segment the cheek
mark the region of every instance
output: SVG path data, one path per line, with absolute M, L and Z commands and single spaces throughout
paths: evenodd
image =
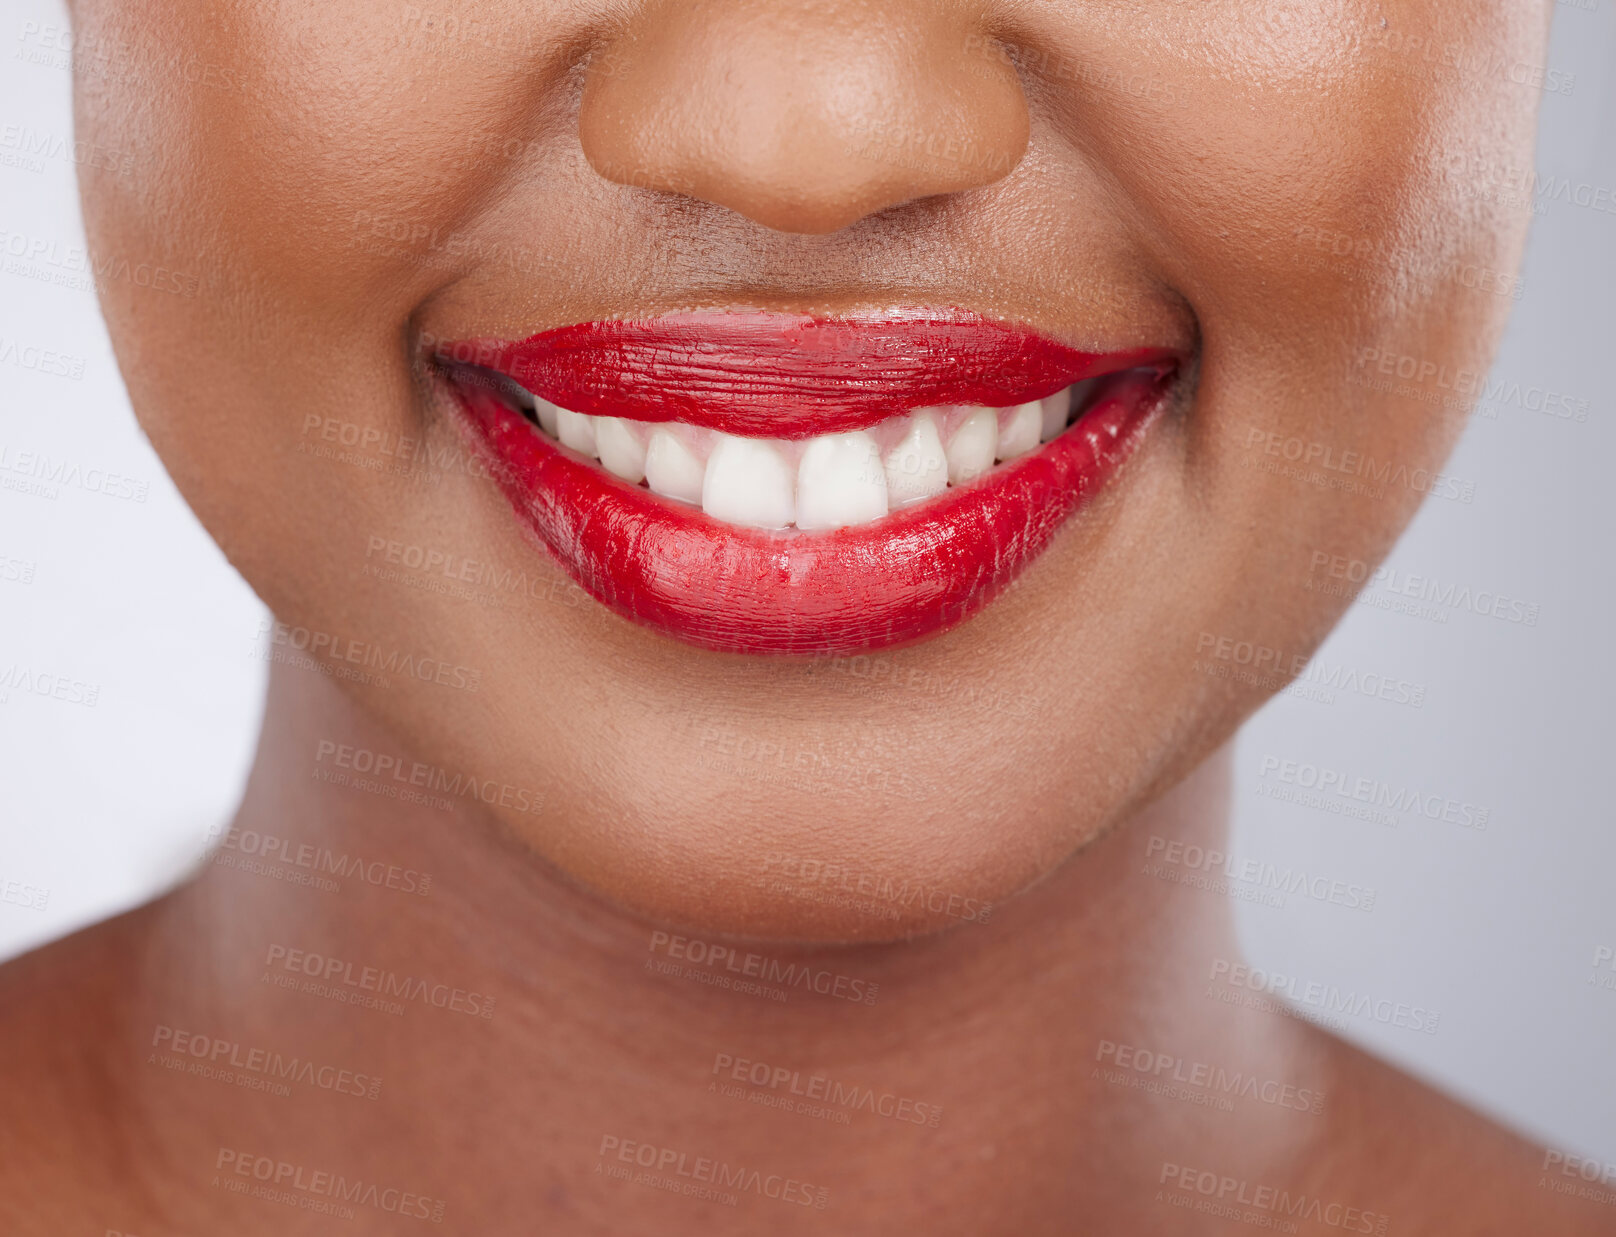
M 1188 301 L 1215 346 L 1221 342 L 1264 357 L 1271 369 L 1314 370 L 1314 381 L 1339 387 L 1342 359 L 1392 329 L 1420 347 L 1428 330 L 1443 349 L 1442 326 L 1456 312 L 1479 354 L 1510 295 L 1510 278 L 1526 218 L 1477 191 L 1508 169 L 1528 168 L 1539 91 L 1511 67 L 1542 63 L 1546 32 L 1542 5 L 1483 0 L 1457 20 L 1451 8 L 1420 2 L 1365 4 L 1344 1 L 1330 4 L 1163 6 L 1112 18 L 1065 47 L 1071 62 L 1100 64 L 1107 76 L 1049 82 L 1045 108 L 1059 135 L 1112 176 L 1163 279 Z M 1043 37 L 1063 38 L 1052 17 Z
M 1138 208 L 1160 269 L 1190 303 L 1203 330 L 1202 379 L 1184 443 L 1212 524 L 1208 548 L 1251 580 L 1304 581 L 1311 556 L 1321 550 L 1375 562 L 1422 500 L 1468 501 L 1466 483 L 1440 472 L 1471 407 L 1518 286 L 1515 276 L 1528 217 L 1486 191 L 1505 169 L 1528 167 L 1539 91 L 1512 79 L 1510 64 L 1542 62 L 1545 25 L 1536 6 L 1486 3 L 1454 22 L 1451 10 L 1408 3 L 1369 9 L 1347 4 L 1305 15 L 1285 7 L 1246 8 L 1207 33 L 1209 54 L 1226 55 L 1227 71 L 1208 74 L 1163 45 L 1158 73 L 1183 72 L 1187 104 L 1102 149 Z M 1283 619 L 1253 620 L 1282 646 L 1304 643 L 1336 614 L 1332 602 L 1304 595 L 1283 606 Z

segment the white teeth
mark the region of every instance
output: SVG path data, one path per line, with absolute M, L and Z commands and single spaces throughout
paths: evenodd
M 784 528 L 793 523 L 795 516 L 792 472 L 784 456 L 770 442 L 718 433 L 707 464 L 701 495 L 702 511 L 715 518 L 737 524 L 770 529 Z
M 594 418 L 557 406 L 558 429 L 557 436 L 563 445 L 588 456 L 594 457 L 598 455 Z
M 1039 401 L 1041 406 L 1041 428 L 1040 437 L 1042 442 L 1047 442 L 1058 436 L 1065 429 L 1070 410 L 1072 390 L 1068 387 Z
M 970 413 L 956 430 L 946 447 L 949 483 L 953 485 L 964 484 L 989 470 L 993 464 L 997 450 L 998 420 L 995 409 L 981 407 Z
M 636 484 L 646 477 L 647 449 L 625 419 L 611 417 L 598 417 L 595 423 L 595 436 L 602 465 L 610 472 L 631 484 Z
M 534 401 L 535 409 L 539 422 L 544 431 L 553 438 L 557 437 L 558 429 L 558 407 L 545 399 L 535 397 Z
M 814 530 L 832 529 L 879 519 L 888 513 L 888 488 L 879 449 L 872 435 L 861 431 L 820 436 L 810 440 L 804 448 L 797 475 L 796 523 L 799 528 Z
M 603 468 L 633 486 L 642 483 L 659 496 L 698 506 L 716 519 L 749 527 L 821 531 L 871 523 L 895 510 L 936 496 L 952 485 L 963 485 L 990 471 L 996 463 L 1026 456 L 1065 431 L 1074 408 L 1085 409 L 1096 380 L 1088 379 L 1040 400 L 1009 407 L 959 406 L 924 408 L 864 430 L 786 441 L 741 437 L 679 424 L 653 426 L 622 418 L 579 414 L 524 391 L 510 393 L 511 400 L 533 413 L 545 432 L 568 448 L 598 460 Z
M 908 432 L 889 454 L 885 466 L 887 496 L 892 507 L 900 507 L 941 493 L 948 486 L 947 459 L 934 417 L 930 412 L 920 412 L 913 415 Z
M 652 433 L 647 448 L 644 467 L 646 483 L 652 491 L 663 496 L 698 505 L 702 502 L 705 465 L 670 429 L 658 428 Z
M 996 455 L 999 460 L 1013 459 L 1034 450 L 1039 446 L 1042 426 L 1042 401 L 1032 401 L 1013 407 L 1006 421 L 999 431 Z

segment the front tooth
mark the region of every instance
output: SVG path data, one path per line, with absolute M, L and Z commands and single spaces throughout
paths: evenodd
M 996 454 L 999 460 L 1009 460 L 1025 454 L 1037 448 L 1040 443 L 1042 424 L 1042 401 L 1031 401 L 1012 408 L 1003 428 L 999 431 Z
M 809 441 L 804 448 L 797 475 L 796 522 L 800 529 L 824 530 L 869 522 L 885 516 L 888 511 L 888 491 L 879 449 L 872 436 L 861 431 L 820 436 Z
M 598 455 L 595 427 L 595 419 L 587 414 L 581 414 L 558 406 L 558 437 L 562 444 L 585 455 L 593 457 Z
M 542 429 L 552 438 L 558 437 L 558 407 L 549 401 L 542 398 L 535 397 L 535 411 Z
M 600 460 L 606 470 L 632 484 L 637 484 L 646 477 L 647 450 L 625 419 L 614 417 L 601 417 L 596 419 L 595 434 Z
M 644 468 L 646 483 L 653 492 L 663 496 L 698 505 L 702 502 L 705 465 L 671 430 L 659 428 L 651 434 L 646 453 Z
M 979 407 L 967 417 L 955 432 L 946 448 L 949 483 L 955 485 L 963 484 L 988 471 L 994 462 L 998 437 L 997 414 L 993 408 Z
M 900 507 L 941 493 L 948 484 L 948 462 L 934 417 L 930 412 L 916 412 L 906 435 L 889 453 L 885 466 L 887 495 L 891 506 Z
M 1072 391 L 1070 386 L 1041 400 L 1041 441 L 1048 442 L 1057 436 L 1065 429 L 1071 406 Z
M 701 493 L 702 509 L 710 516 L 730 523 L 770 529 L 788 527 L 795 517 L 792 473 L 782 453 L 766 441 L 717 434 L 709 457 Z

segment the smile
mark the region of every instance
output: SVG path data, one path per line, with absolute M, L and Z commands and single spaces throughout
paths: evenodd
M 517 515 L 586 591 L 619 614 L 689 644 L 748 654 L 832 655 L 893 646 L 935 634 L 963 620 L 1004 589 L 1129 454 L 1176 375 L 1178 355 L 1163 348 L 1084 353 L 1027 330 L 953 311 L 834 319 L 760 313 L 704 312 L 563 327 L 516 343 L 472 339 L 443 346 L 435 359 Z

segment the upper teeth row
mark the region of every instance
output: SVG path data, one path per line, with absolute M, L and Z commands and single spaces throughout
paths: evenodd
M 996 462 L 1022 456 L 1061 433 L 1094 380 L 1089 380 L 1045 398 L 1011 407 L 955 406 L 919 409 L 864 430 L 791 440 L 740 437 L 679 422 L 652 423 L 577 413 L 522 391 L 515 393 L 546 433 L 574 451 L 599 460 L 606 471 L 668 498 L 700 506 L 707 515 L 733 524 L 769 529 L 825 530 L 870 522 L 981 475 Z

